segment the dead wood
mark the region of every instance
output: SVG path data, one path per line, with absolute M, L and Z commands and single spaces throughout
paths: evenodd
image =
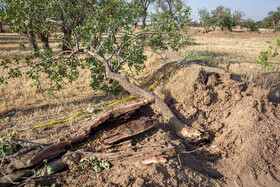
M 31 167 L 34 164 L 32 164 L 29 162 L 28 162 L 37 151 L 36 149 L 35 151 L 35 147 L 28 147 L 26 148 L 22 148 L 22 150 L 21 150 L 16 153 L 12 155 L 10 155 L 6 158 L 5 159 L 6 164 L 3 167 L 3 171 L 7 174 L 14 172 L 14 171 L 22 169 Z
M 0 186 L 4 185 L 7 186 L 11 186 L 13 183 L 10 181 L 16 182 L 21 181 L 33 175 L 33 172 L 30 170 L 21 170 L 8 174 L 7 175 L 0 178 Z
M 62 153 L 66 151 L 64 148 L 64 147 L 69 144 L 66 142 L 62 142 L 58 143 L 54 145 L 50 146 L 37 154 L 33 157 L 30 159 L 32 160 L 30 160 L 33 165 L 35 165 L 39 163 L 45 159 L 58 154 Z
M 163 163 L 167 162 L 167 160 L 165 156 L 153 156 L 151 157 L 146 159 L 140 162 L 143 164 L 147 164 L 158 163 Z
M 118 133 L 104 140 L 104 143 L 108 144 L 112 144 L 123 139 L 139 134 L 147 130 L 152 128 L 156 123 L 157 125 L 158 121 L 152 120 L 150 121 L 141 121 L 140 123 L 134 124 L 132 121 L 131 123 L 126 125 L 126 127 L 122 132 L 118 132 Z
M 13 154 L 6 156 L 6 159 L 9 160 L 13 159 L 17 157 L 19 157 L 29 152 L 34 150 L 35 148 L 35 146 L 31 146 L 33 147 L 25 147 L 20 150 L 14 154 Z
M 172 157 L 176 155 L 176 150 L 175 152 L 174 148 L 165 148 L 161 149 L 155 150 L 152 152 L 126 152 L 106 153 L 98 153 L 94 152 L 78 151 L 81 155 L 81 158 L 85 158 L 83 159 L 88 160 L 93 156 L 95 156 L 99 158 L 105 159 L 114 165 L 121 164 L 135 164 L 133 163 L 144 161 L 153 157 L 153 158 L 158 157 Z
M 47 169 L 49 166 L 52 170 L 52 174 L 56 173 L 66 168 L 67 166 L 62 160 L 62 158 L 58 158 L 60 159 L 57 159 L 45 165 L 44 168 L 41 169 L 42 172 L 43 170 L 46 175 L 47 173 Z
M 35 165 L 41 162 L 45 159 L 49 157 L 60 153 L 65 152 L 65 151 L 64 147 L 86 139 L 89 135 L 92 129 L 97 127 L 108 120 L 115 119 L 120 116 L 124 115 L 132 111 L 134 111 L 145 105 L 147 106 L 153 103 L 155 99 L 151 98 L 150 99 L 146 99 L 145 101 L 126 106 L 116 110 L 112 111 L 111 112 L 106 114 L 99 118 L 99 119 L 88 122 L 83 125 L 82 126 L 78 132 L 73 134 L 71 138 L 67 140 L 69 141 L 63 141 L 53 144 L 50 146 L 44 149 L 38 153 L 33 156 L 30 161 L 33 165 Z M 141 130 L 140 126 L 137 128 Z M 147 128 L 150 126 L 146 126 Z

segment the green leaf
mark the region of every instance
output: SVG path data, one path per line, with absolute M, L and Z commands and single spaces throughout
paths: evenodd
M 100 172 L 101 171 L 101 167 L 99 165 L 96 165 L 92 166 L 92 167 L 95 172 Z
M 12 153 L 13 150 L 11 149 L 13 149 L 11 145 L 9 144 L 4 144 L 2 147 L 3 152 L 7 154 Z
M 54 173 L 53 168 L 52 166 L 47 166 L 46 169 L 48 175 L 50 175 Z

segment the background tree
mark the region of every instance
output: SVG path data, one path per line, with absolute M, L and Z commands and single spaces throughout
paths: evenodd
M 242 11 L 238 11 L 236 9 L 232 15 L 233 23 L 233 27 L 238 26 L 236 25 L 241 25 L 243 18 L 245 15 Z
M 226 8 L 222 6 L 218 6 L 216 9 L 211 11 L 212 15 L 215 20 L 217 20 L 217 24 L 223 32 L 225 25 L 226 27 L 225 23 L 229 21 L 230 21 L 230 9 L 228 8 Z
M 0 4 L 0 33 L 3 33 L 4 31 L 3 27 L 3 23 L 2 23 L 4 19 L 4 4 Z
M 172 125 L 178 136 L 188 138 L 191 140 L 200 137 L 201 133 L 197 130 L 188 127 L 177 118 L 166 104 L 157 96 L 151 92 L 137 86 L 130 81 L 132 72 L 140 73 L 145 66 L 144 63 L 147 57 L 142 53 L 145 50 L 155 51 L 168 49 L 168 46 L 177 51 L 180 45 L 186 38 L 182 28 L 186 28 L 186 19 L 190 12 L 190 9 L 185 9 L 180 6 L 176 6 L 176 18 L 173 16 L 162 17 L 163 14 L 157 13 L 158 18 L 153 20 L 150 26 L 142 31 L 134 30 L 131 26 L 135 21 L 137 15 L 133 14 L 137 5 L 135 1 L 127 2 L 122 0 L 109 1 L 105 0 L 87 1 L 93 9 L 91 13 L 84 18 L 83 24 L 75 27 L 69 24 L 67 25 L 59 20 L 48 19 L 48 21 L 64 27 L 71 28 L 75 44 L 71 48 L 71 55 L 52 56 L 52 54 L 48 53 L 41 57 L 41 61 L 32 63 L 29 59 L 26 63 L 30 67 L 27 71 L 26 65 L 20 66 L 7 59 L 1 63 L 2 67 L 10 69 L 9 73 L 5 76 L 0 77 L 0 82 L 5 83 L 11 78 L 19 77 L 26 74 L 34 80 L 39 81 L 39 75 L 44 74 L 55 83 L 56 89 L 60 89 L 61 82 L 65 79 L 71 82 L 75 81 L 79 73 L 79 68 L 86 68 L 90 70 L 92 81 L 91 86 L 96 90 L 104 90 L 108 92 L 112 92 L 120 89 L 120 86 L 134 96 L 145 98 L 155 98 L 155 104 L 163 115 L 164 119 Z M 63 11 L 63 15 L 68 19 L 67 11 Z M 88 54 L 90 57 L 81 56 L 82 53 Z M 64 10 L 64 5 L 60 7 Z M 125 71 L 129 69 L 132 71 Z
M 253 20 L 249 18 L 242 21 L 242 26 L 250 30 L 251 31 L 258 31 L 259 30 L 258 27 L 257 23 Z
M 214 20 L 215 19 L 217 21 L 217 25 L 221 28 L 222 32 L 226 27 L 227 30 L 232 31 L 232 30 L 235 26 L 239 25 L 242 19 L 243 15 L 244 14 L 240 11 L 235 11 L 232 15 L 231 10 L 232 9 L 222 6 L 218 6 L 216 9 L 211 11 Z
M 276 31 L 276 27 L 280 20 L 280 7 L 278 7 L 276 11 L 271 11 L 268 13 L 269 19 L 270 20 L 272 21 L 274 32 Z
M 51 1 L 37 0 L 24 0 L 26 1 L 18 0 L 2 0 L 0 4 L 5 4 L 5 12 L 4 10 L 5 18 L 5 22 L 9 25 L 11 30 L 18 33 L 26 36 L 32 50 L 32 51 L 37 53 L 39 50 L 36 40 L 36 35 L 42 40 L 43 44 L 43 48 L 49 48 L 49 37 L 51 33 L 50 31 L 52 30 L 49 24 L 46 24 L 46 17 L 49 16 L 49 10 L 51 5 Z
M 176 10 L 176 7 L 181 6 L 183 7 L 184 5 L 182 1 L 180 0 L 157 0 L 156 2 L 156 6 L 162 10 L 162 11 L 166 13 L 169 12 L 170 16 L 171 15 L 175 14 Z
M 174 29 L 175 29 L 179 28 L 183 30 L 186 29 L 189 24 L 189 17 L 191 9 L 190 7 L 184 5 L 181 0 L 157 0 L 157 6 L 158 8 L 156 12 L 157 13 L 151 14 L 151 21 L 155 24 L 160 24 L 163 31 L 164 30 L 170 32 Z M 173 43 L 177 43 L 178 45 L 178 41 Z M 177 40 L 180 39 L 179 37 Z
M 268 17 L 264 18 L 261 22 L 261 27 L 267 29 L 273 28 L 273 24 L 272 17 Z
M 87 16 L 88 12 L 94 13 L 96 10 L 97 5 L 95 5 L 99 2 L 94 0 L 92 1 L 82 0 L 78 1 L 60 0 L 55 0 L 52 6 L 52 9 L 51 16 L 47 17 L 55 20 L 59 20 L 62 24 L 66 25 L 70 25 L 75 28 L 80 26 L 83 25 L 84 21 Z M 64 51 L 71 50 L 72 38 L 71 39 L 72 34 L 72 30 L 71 27 L 60 27 L 61 30 L 63 34 L 63 37 L 61 38 L 62 42 L 62 50 Z
M 199 10 L 199 15 L 202 22 L 202 23 L 203 28 L 204 26 L 205 32 L 209 32 L 211 28 L 211 27 L 215 29 L 216 21 L 212 16 L 208 10 L 204 8 L 203 8 Z
M 143 17 L 142 22 L 142 28 L 145 28 L 146 26 L 146 19 L 148 15 L 148 9 L 151 4 L 155 2 L 155 0 L 137 0 L 139 3 L 141 7 L 141 13 Z

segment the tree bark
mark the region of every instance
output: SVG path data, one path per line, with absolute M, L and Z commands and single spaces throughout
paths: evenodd
M 276 24 L 277 23 L 273 22 L 274 28 L 274 32 L 276 32 Z
M 0 20 L 0 33 L 4 33 L 3 26 L 2 22 Z
M 39 51 L 39 49 L 37 43 L 35 39 L 35 34 L 31 31 L 28 30 L 26 33 L 26 36 L 29 43 L 30 47 L 32 50 L 33 51 Z
M 40 38 L 43 44 L 43 49 L 49 49 L 50 48 L 49 43 L 49 36 L 44 34 L 40 34 Z
M 71 50 L 71 46 L 70 48 L 71 41 L 72 29 L 68 27 L 62 27 L 62 31 L 64 35 L 63 37 L 62 46 L 62 50 L 64 51 Z
M 144 12 L 142 24 L 142 26 L 143 30 L 146 26 L 146 20 L 147 14 L 147 10 L 148 9 L 144 8 Z

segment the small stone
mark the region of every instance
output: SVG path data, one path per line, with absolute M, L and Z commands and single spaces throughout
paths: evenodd
M 93 113 L 95 110 L 95 108 L 91 107 L 89 107 L 85 110 L 89 113 Z
M 235 95 L 235 99 L 238 101 L 240 101 L 242 99 L 242 95 L 238 93 L 238 94 Z
M 212 96 L 208 95 L 204 98 L 204 104 L 207 105 L 211 104 L 211 97 Z
M 225 111 L 223 114 L 224 118 L 227 118 L 230 114 L 230 112 L 229 111 Z
M 140 187 L 144 185 L 145 181 L 145 180 L 141 178 L 137 178 L 133 186 L 137 187 L 135 186 L 139 187 L 138 186 Z
M 215 74 L 213 74 L 208 77 L 207 86 L 215 87 L 217 83 L 217 78 Z
M 212 130 L 216 132 L 223 128 L 224 126 L 224 124 L 222 123 L 215 122 L 211 124 Z
M 246 92 L 241 92 L 241 94 L 243 97 L 247 96 Z

